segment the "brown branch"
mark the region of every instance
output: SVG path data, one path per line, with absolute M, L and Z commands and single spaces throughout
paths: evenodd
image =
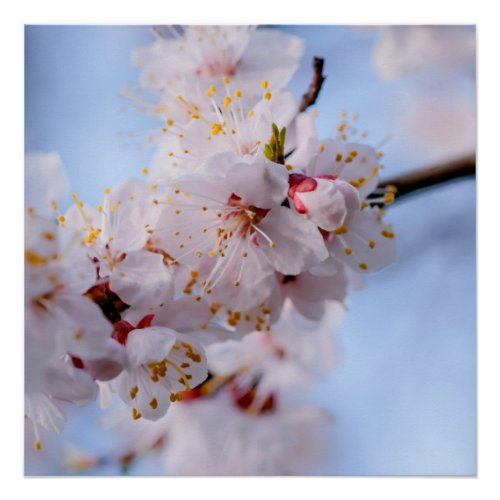
M 398 189 L 395 196 L 396 201 L 410 194 L 420 190 L 440 185 L 447 182 L 459 179 L 464 177 L 475 176 L 476 168 L 476 163 L 475 154 L 470 155 L 456 160 L 431 167 L 419 169 L 406 174 L 380 181 L 379 187 L 394 186 Z
M 300 104 L 299 108 L 299 112 L 304 112 L 307 108 L 315 103 L 317 99 L 324 81 L 327 77 L 323 74 L 324 58 L 314 57 L 313 62 L 313 68 L 314 72 L 312 81 L 307 92 L 303 94 Z

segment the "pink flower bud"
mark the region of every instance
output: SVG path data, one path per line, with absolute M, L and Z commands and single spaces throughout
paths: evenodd
M 296 211 L 304 215 L 322 229 L 331 231 L 343 225 L 352 213 L 361 207 L 357 190 L 352 185 L 333 176 L 325 175 L 311 178 L 301 174 L 291 174 L 289 181 L 289 188 L 288 195 L 291 200 Z

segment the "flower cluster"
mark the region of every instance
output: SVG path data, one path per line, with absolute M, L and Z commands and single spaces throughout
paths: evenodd
M 283 89 L 297 68 L 304 48 L 301 40 L 273 29 L 258 29 L 240 26 L 197 26 L 173 31 L 167 39 L 158 30 L 156 42 L 133 53 L 133 63 L 142 69 L 141 88 L 155 96 L 150 102 L 131 94 L 146 110 L 162 121 L 155 155 L 142 180 L 131 179 L 105 191 L 101 205 L 92 208 L 73 194 L 73 205 L 63 213 L 58 210 L 66 185 L 56 154 L 30 154 L 26 160 L 27 193 L 26 208 L 26 414 L 38 437 L 38 426 L 60 433 L 65 421 L 64 402 L 86 405 L 100 394 L 103 401 L 116 396 L 128 407 L 129 425 L 158 420 L 151 445 L 167 432 L 171 440 L 165 456 L 169 470 L 179 473 L 269 473 L 298 471 L 286 458 L 315 439 L 304 428 L 322 429 L 328 419 L 320 410 L 290 406 L 284 395 L 292 390 L 301 390 L 328 370 L 332 362 L 331 327 L 349 290 L 360 286 L 361 275 L 376 271 L 394 261 L 394 232 L 384 220 L 383 206 L 395 198 L 390 188 L 378 189 L 381 154 L 369 145 L 354 141 L 349 120 L 342 115 L 337 136 L 322 141 L 317 138 L 312 114 L 302 111 L 292 94 Z M 225 429 L 237 438 L 220 457 L 211 442 Z M 187 467 L 173 462 L 180 454 L 199 457 Z M 268 453 L 261 447 L 273 438 L 281 442 Z M 249 462 L 240 462 L 243 450 Z

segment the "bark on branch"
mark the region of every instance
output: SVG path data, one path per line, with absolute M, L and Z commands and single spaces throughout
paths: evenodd
M 384 187 L 390 185 L 395 186 L 397 189 L 395 196 L 396 201 L 410 194 L 420 190 L 440 185 L 447 182 L 459 179 L 464 177 L 475 176 L 476 168 L 476 162 L 475 153 L 463 158 L 431 167 L 419 169 L 409 173 L 383 180 L 379 183 L 379 187 Z
M 307 92 L 303 94 L 300 104 L 299 109 L 300 112 L 304 112 L 307 108 L 315 103 L 321 90 L 321 88 L 326 77 L 323 73 L 324 59 L 318 57 L 314 57 L 313 62 L 313 78 Z

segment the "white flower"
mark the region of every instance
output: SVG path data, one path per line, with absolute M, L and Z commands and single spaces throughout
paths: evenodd
M 135 50 L 132 57 L 133 64 L 142 68 L 141 83 L 144 88 L 158 92 L 161 99 L 161 105 L 156 107 L 156 112 L 163 112 L 165 116 L 184 116 L 189 118 L 189 108 L 184 107 L 176 97 L 189 95 L 189 107 L 203 110 L 212 110 L 204 98 L 205 91 L 213 84 L 217 84 L 224 77 L 230 77 L 247 98 L 256 98 L 255 90 L 263 77 L 268 79 L 270 92 L 286 85 L 297 68 L 303 52 L 302 40 L 274 29 L 260 29 L 255 32 L 255 27 L 245 26 L 187 26 L 181 34 L 172 29 L 175 39 L 167 39 L 160 37 L 151 46 Z
M 109 278 L 109 287 L 127 304 L 139 307 L 154 307 L 173 296 L 173 283 L 170 270 L 164 263 L 163 256 L 146 250 L 146 245 L 152 234 L 158 216 L 157 203 L 154 192 L 145 182 L 133 180 L 129 180 L 116 188 L 106 191 L 104 200 L 97 213 L 85 205 L 74 195 L 75 203 L 60 220 L 63 225 L 77 228 L 84 236 L 84 241 L 88 248 L 88 252 L 96 264 L 100 278 Z
M 281 475 L 306 474 L 324 459 L 328 444 L 327 434 L 332 417 L 324 410 L 312 407 L 286 407 L 254 416 L 236 407 L 222 391 L 216 398 L 196 400 L 178 405 L 167 415 L 168 427 L 164 457 L 167 475 Z
M 282 166 L 267 161 L 246 157 L 241 160 L 229 154 L 213 157 L 205 175 L 195 175 L 177 180 L 172 186 L 173 192 L 159 221 L 155 235 L 160 238 L 159 246 L 175 259 L 195 271 L 197 280 L 195 290 L 206 295 L 213 294 L 210 299 L 239 311 L 250 309 L 264 302 L 270 296 L 275 285 L 274 271 L 295 275 L 319 263 L 328 256 L 322 238 L 315 225 L 281 204 L 286 196 L 288 185 L 288 174 Z
M 378 173 L 380 168 L 379 157 L 376 151 L 368 145 L 347 142 L 340 139 L 329 139 L 320 144 L 313 136 L 300 146 L 295 160 L 290 158 L 297 174 L 307 176 L 302 182 L 313 184 L 326 175 L 334 177 L 340 191 L 332 201 L 332 205 L 323 215 L 316 212 L 323 201 L 327 206 L 327 200 L 320 196 L 318 200 L 304 199 L 314 208 L 312 219 L 325 226 L 322 232 L 331 257 L 310 271 L 315 275 L 333 274 L 338 268 L 338 259 L 357 272 L 371 272 L 379 270 L 395 260 L 394 234 L 390 225 L 384 223 L 382 219 L 384 211 L 371 206 L 376 203 L 382 204 L 393 202 L 394 194 L 390 191 L 383 190 L 379 196 L 374 196 L 378 183 Z M 356 189 L 361 204 L 358 206 L 353 192 L 346 184 Z M 338 227 L 332 229 L 332 222 L 344 220 Z M 295 207 L 295 200 L 298 196 L 291 187 Z M 300 197 L 298 207 L 302 207 L 303 203 Z
M 192 109 L 191 121 L 184 125 L 171 119 L 167 119 L 167 126 L 163 128 L 163 137 L 150 167 L 147 171 L 153 182 L 164 183 L 175 178 L 202 170 L 208 159 L 216 154 L 230 152 L 240 157 L 247 155 L 257 156 L 263 154 L 264 145 L 268 142 L 273 123 L 289 128 L 298 113 L 298 105 L 291 93 L 282 91 L 268 92 L 268 81 L 261 82 L 263 97 L 257 104 L 246 102 L 240 90 L 230 91 L 235 88 L 226 77 L 224 81 L 225 96 L 217 102 L 213 94 L 217 88 L 213 85 L 205 100 L 210 104 L 210 113 Z M 287 150 L 291 151 L 295 145 L 290 134 L 287 140 Z
M 88 257 L 77 233 L 67 228 L 59 228 L 55 222 L 43 220 L 34 216 L 27 216 L 26 221 L 25 274 L 26 312 L 31 329 L 44 342 L 53 346 L 54 351 L 60 355 L 68 353 L 78 357 L 95 358 L 103 355 L 107 339 L 111 333 L 111 325 L 103 315 L 99 307 L 89 299 L 82 295 L 95 282 L 95 267 Z
M 475 26 L 432 26 L 418 25 L 416 26 L 386 26 L 379 28 L 380 35 L 373 53 L 373 65 L 380 78 L 388 80 L 402 75 L 420 70 L 431 69 L 443 72 L 463 72 L 475 76 L 475 53 L 476 49 Z
M 207 376 L 207 371 L 205 357 L 202 347 L 188 335 L 179 333 L 169 328 L 160 326 L 149 326 L 152 317 L 148 317 L 135 327 L 124 321 L 116 338 L 125 345 L 127 364 L 126 368 L 115 380 L 117 393 L 124 402 L 132 408 L 132 418 L 135 420 L 143 417 L 150 420 L 157 420 L 165 415 L 171 402 L 177 401 L 182 398 L 180 393 L 195 387 L 205 380 Z
M 60 402 L 66 401 L 82 406 L 90 403 L 96 398 L 98 391 L 97 385 L 87 373 L 74 367 L 68 358 L 53 358 L 45 362 L 44 369 L 32 371 L 28 358 L 26 362 L 25 393 L 25 414 L 33 428 L 35 437 L 34 447 L 37 451 L 41 449 L 41 445 L 39 426 L 50 432 L 60 433 L 63 429 L 67 419 Z M 29 335 L 26 343 L 31 345 L 31 350 L 36 344 Z
M 305 389 L 318 377 L 331 370 L 334 358 L 333 329 L 342 317 L 343 309 L 339 304 L 332 304 L 327 308 L 321 322 L 309 321 L 297 315 L 290 303 L 286 303 L 280 319 L 269 331 L 263 332 L 257 331 L 247 335 L 240 341 L 231 340 L 213 344 L 207 347 L 208 368 L 211 373 L 219 376 L 230 377 L 239 395 L 252 395 L 247 409 L 258 414 L 265 405 L 269 398 L 286 388 Z
M 25 155 L 25 205 L 27 212 L 42 217 L 51 217 L 58 209 L 59 204 L 65 201 L 69 191 L 68 182 L 64 173 L 59 155 L 54 152 L 47 153 L 43 152 L 32 152 Z

